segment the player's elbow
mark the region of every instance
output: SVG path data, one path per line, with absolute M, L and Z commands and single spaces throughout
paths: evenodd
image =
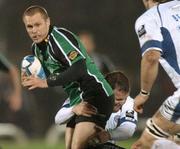
M 146 52 L 143 57 L 143 59 L 147 61 L 147 62 L 151 64 L 158 63 L 159 61 L 160 55 L 161 55 L 159 51 L 153 50 L 149 50 L 151 51 Z
M 133 136 L 136 129 L 137 128 L 132 127 L 132 128 L 129 129 L 129 128 L 124 129 L 124 135 L 125 139 L 128 139 L 132 137 Z
M 114 139 L 117 141 L 124 140 L 128 139 L 132 137 L 136 129 L 136 124 L 129 122 L 124 122 L 120 127 L 116 129 L 116 134 L 118 134 L 114 136 Z

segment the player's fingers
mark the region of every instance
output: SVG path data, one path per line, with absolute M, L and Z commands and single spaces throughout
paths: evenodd
M 27 89 L 30 90 L 32 90 L 36 88 L 36 86 L 31 86 Z
M 96 113 L 96 111 L 92 111 L 90 110 L 85 112 L 87 113 L 85 114 L 91 115 L 95 115 Z
M 96 125 L 94 127 L 97 132 L 105 131 L 104 130 L 104 129 Z
M 93 111 L 97 113 L 97 108 L 92 105 L 88 103 L 86 105 L 88 109 L 91 109 L 89 110 Z
M 95 113 L 97 112 L 93 110 L 86 107 L 87 108 L 83 108 L 81 112 L 81 114 L 88 114 L 89 116 L 97 114 Z
M 22 84 L 25 88 L 26 87 L 31 85 L 31 81 L 25 80 L 22 82 Z

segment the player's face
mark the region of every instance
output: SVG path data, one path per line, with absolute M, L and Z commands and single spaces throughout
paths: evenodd
M 44 19 L 44 17 L 39 13 L 37 13 L 31 16 L 24 16 L 23 20 L 27 31 L 30 37 L 35 43 L 39 43 L 41 42 L 47 37 L 49 29 L 50 23 L 50 19 L 48 18 L 49 19 Z
M 145 7 L 147 9 L 151 8 L 153 5 L 157 3 L 158 2 L 154 2 L 153 0 L 142 0 Z
M 117 87 L 114 89 L 115 102 L 113 111 L 115 112 L 119 111 L 122 107 L 122 106 L 125 102 L 128 96 L 128 93 L 124 91 Z

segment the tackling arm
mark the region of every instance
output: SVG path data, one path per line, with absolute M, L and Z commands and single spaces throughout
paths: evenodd
M 55 117 L 55 123 L 58 124 L 64 124 L 74 115 L 73 110 L 72 112 L 73 107 L 62 107 L 57 113 Z
M 115 129 L 111 131 L 109 131 L 110 136 L 111 138 L 109 139 L 116 141 L 124 140 L 129 138 L 132 137 L 136 129 L 136 124 L 135 124 L 131 122 L 127 121 L 127 122 L 122 123 L 120 126 Z

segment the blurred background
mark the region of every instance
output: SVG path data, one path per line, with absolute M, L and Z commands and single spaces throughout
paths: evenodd
M 9 60 L 19 68 L 20 68 L 21 61 L 24 56 L 31 53 L 30 48 L 32 43 L 27 35 L 21 18 L 24 11 L 29 5 L 41 5 L 46 8 L 51 19 L 51 23 L 59 27 L 63 27 L 77 34 L 82 31 L 88 31 L 93 35 L 95 44 L 95 49 L 99 56 L 103 55 L 107 57 L 112 64 L 114 69 L 120 69 L 129 77 L 131 85 L 131 96 L 134 97 L 139 91 L 140 64 L 141 56 L 138 41 L 134 29 L 135 21 L 139 15 L 145 11 L 142 2 L 139 0 L 50 0 L 18 0 L 14 1 L 10 0 L 0 0 L 0 52 L 4 54 Z M 18 127 L 22 128 L 29 137 L 43 137 L 54 123 L 54 117 L 61 105 L 63 101 L 67 96 L 59 86 L 55 88 L 43 89 L 37 89 L 33 91 L 28 91 L 23 88 L 23 93 L 24 107 L 27 113 L 17 118 L 19 120 L 11 120 L 16 118 L 10 117 L 10 121 L 14 122 Z M 142 118 L 146 118 L 153 115 L 152 114 L 156 111 L 160 104 L 174 89 L 169 80 L 164 73 L 164 72 L 160 67 L 160 72 L 152 91 L 150 98 L 151 98 L 146 104 L 144 113 L 138 117 Z M 1 93 L 5 90 L 4 86 L 10 80 L 4 81 L 4 76 L 2 72 L 0 77 L 1 83 L 0 82 Z

